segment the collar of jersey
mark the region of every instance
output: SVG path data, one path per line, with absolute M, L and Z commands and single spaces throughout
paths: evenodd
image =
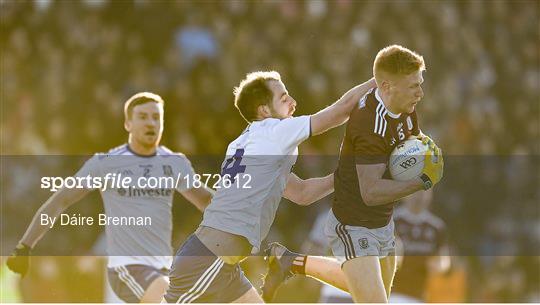
M 381 97 L 380 98 L 378 87 L 375 91 L 375 96 L 379 103 L 381 103 L 387 112 L 387 113 L 390 117 L 395 119 L 399 118 L 401 114 L 395 114 L 388 110 Z
M 155 153 L 151 155 L 143 155 L 139 154 L 132 150 L 130 146 L 128 145 L 130 144 L 125 145 L 127 146 L 127 150 L 136 156 L 145 158 L 149 158 L 153 157 L 157 155 L 157 147 Z

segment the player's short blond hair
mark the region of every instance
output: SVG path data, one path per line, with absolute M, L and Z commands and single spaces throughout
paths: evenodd
M 138 105 L 144 104 L 149 102 L 153 102 L 159 104 L 163 107 L 164 103 L 163 99 L 158 95 L 150 92 L 139 92 L 131 97 L 125 102 L 124 107 L 124 111 L 125 119 L 131 119 L 134 107 Z
M 376 79 L 384 78 L 390 76 L 401 76 L 408 75 L 415 72 L 425 70 L 425 65 L 423 57 L 418 54 L 417 53 L 399 45 L 391 45 L 380 50 L 376 56 L 373 67 L 373 73 Z
M 248 73 L 244 79 L 240 82 L 239 86 L 235 87 L 233 91 L 234 97 L 234 105 L 239 111 L 242 117 L 249 123 L 257 119 L 257 110 L 260 105 L 272 104 L 273 94 L 268 85 L 268 81 L 272 80 L 281 81 L 281 77 L 279 73 L 275 71 L 258 71 L 254 72 Z

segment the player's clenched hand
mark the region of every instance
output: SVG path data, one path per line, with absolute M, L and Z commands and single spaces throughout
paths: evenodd
M 15 248 L 11 255 L 7 260 L 7 264 L 8 268 L 14 272 L 19 273 L 23 277 L 25 276 L 28 270 L 29 266 L 29 257 L 31 249 L 30 247 L 21 243 Z
M 423 173 L 422 177 L 421 177 L 424 182 L 425 189 L 428 189 L 439 182 L 443 176 L 444 162 L 441 149 L 435 146 L 434 150 L 428 149 L 425 155 Z

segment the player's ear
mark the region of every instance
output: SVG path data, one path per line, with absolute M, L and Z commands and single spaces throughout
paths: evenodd
M 265 118 L 271 117 L 271 113 L 268 105 L 264 104 L 265 105 L 259 105 L 257 109 L 257 112 L 260 117 Z
M 384 92 L 389 92 L 390 90 L 391 85 L 389 81 L 385 79 L 381 81 L 380 86 L 379 85 L 378 83 L 378 87 Z
M 131 128 L 131 121 L 129 119 L 125 119 L 124 123 L 124 127 L 127 132 L 130 132 Z

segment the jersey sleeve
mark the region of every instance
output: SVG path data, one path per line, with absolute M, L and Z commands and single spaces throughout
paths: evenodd
M 273 137 L 277 140 L 281 147 L 284 152 L 289 152 L 296 147 L 303 141 L 307 139 L 311 134 L 311 123 L 310 116 L 306 115 L 307 116 L 302 116 L 289 118 L 281 120 L 272 128 Z
M 388 154 L 386 150 L 386 145 L 383 138 L 375 134 L 364 133 L 362 134 L 357 134 L 352 136 L 353 146 L 356 164 L 376 164 L 387 163 L 388 158 Z
M 193 188 L 194 175 L 196 174 L 191 163 L 187 157 L 183 155 L 179 154 L 177 157 L 176 166 L 179 174 L 177 179 L 180 179 L 177 184 L 176 190 L 180 192 Z
M 103 155 L 98 154 L 94 154 L 90 159 L 88 159 L 75 175 L 75 177 L 88 177 L 86 176 L 95 177 L 101 177 L 102 175 L 101 170 L 99 166 L 99 161 L 102 156 Z

